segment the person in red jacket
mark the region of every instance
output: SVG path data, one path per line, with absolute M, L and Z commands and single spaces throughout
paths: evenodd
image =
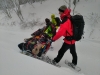
M 63 5 L 58 9 L 59 11 L 60 17 L 62 21 L 60 25 L 60 27 L 58 31 L 55 36 L 54 36 L 52 40 L 53 42 L 57 40 L 62 36 L 64 36 L 65 38 L 64 37 L 64 42 L 62 46 L 58 52 L 58 54 L 56 58 L 53 58 L 55 59 L 51 62 L 54 64 L 59 63 L 57 62 L 61 62 L 60 61 L 64 55 L 65 52 L 69 49 L 70 49 L 70 53 L 72 54 L 73 59 L 72 60 L 72 64 L 77 65 L 77 55 L 75 45 L 75 40 L 71 39 L 70 40 L 66 39 L 66 37 L 68 37 L 69 36 L 73 36 L 73 27 L 72 27 L 70 19 L 71 15 L 70 16 L 71 9 L 68 8 L 64 5 Z

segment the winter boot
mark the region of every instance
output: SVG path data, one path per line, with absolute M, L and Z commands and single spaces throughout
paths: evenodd
M 75 65 L 74 64 L 69 62 L 68 64 L 70 67 L 75 68 L 77 66 Z
M 57 63 L 54 59 L 53 61 L 52 59 L 51 64 L 56 65 Z

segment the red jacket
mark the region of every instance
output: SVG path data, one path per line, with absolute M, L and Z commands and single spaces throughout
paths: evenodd
M 71 25 L 71 21 L 68 18 L 67 21 L 65 21 L 63 24 L 60 24 L 60 27 L 57 33 L 56 34 L 53 38 L 54 41 L 58 40 L 61 36 L 64 36 L 64 37 L 72 35 L 73 36 L 73 29 Z M 63 20 L 64 17 L 66 16 L 70 18 L 70 11 L 72 11 L 70 9 L 66 9 L 65 12 L 62 15 L 60 15 L 61 18 Z M 68 44 L 74 44 L 75 43 L 75 40 L 68 41 L 68 40 L 64 39 L 64 42 Z M 66 31 L 68 31 L 68 33 Z M 68 33 L 70 33 L 68 34 Z M 69 35 L 69 34 L 71 34 Z

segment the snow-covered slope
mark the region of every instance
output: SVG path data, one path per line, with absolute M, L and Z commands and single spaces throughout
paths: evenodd
M 37 59 L 35 59 L 31 57 L 21 54 L 17 46 L 17 44 L 21 42 L 20 39 L 22 39 L 18 36 L 25 37 L 26 35 L 26 31 L 23 32 L 23 31 L 18 30 L 18 31 L 10 29 L 12 30 L 6 29 L 8 30 L 6 30 L 2 28 L 1 30 L 0 28 L 0 33 L 2 36 L 0 38 L 0 46 L 1 44 L 0 51 L 0 75 L 33 75 L 31 74 L 36 75 L 64 75 L 68 74 L 69 75 L 84 75 L 81 73 L 82 74 L 73 71 L 67 68 L 61 67 L 63 68 L 59 68 L 44 62 Z
M 78 73 L 71 69 L 67 67 L 68 68 L 64 68 L 66 66 L 64 63 L 65 59 L 71 61 L 72 58 L 69 51 L 66 52 L 63 58 L 59 64 L 63 66 L 63 68 L 62 68 L 58 68 L 48 64 L 32 58 L 24 55 L 20 54 L 20 51 L 17 46 L 19 43 L 23 42 L 23 39 L 26 38 L 30 37 L 30 34 L 39 28 L 43 27 L 43 25 L 39 26 L 39 25 L 29 29 L 25 29 L 25 30 L 20 28 L 20 22 L 18 17 L 13 11 L 12 14 L 12 19 L 7 18 L 4 13 L 1 13 L 0 16 L 0 75 L 33 75 L 31 74 L 38 75 L 42 74 L 45 75 L 66 75 L 66 74 L 71 75 L 99 75 L 100 73 L 100 64 L 99 66 L 100 61 L 99 57 L 100 57 L 100 35 L 99 36 L 100 28 L 100 12 L 99 8 L 100 2 L 100 0 L 91 0 L 83 1 L 83 0 L 79 2 L 76 8 L 76 13 L 81 13 L 84 17 L 86 23 L 85 26 L 85 30 L 84 39 L 76 43 L 76 47 L 78 56 L 78 66 L 82 69 L 81 73 Z M 59 16 L 58 11 L 59 6 L 63 5 L 61 4 L 67 4 L 62 0 L 47 0 L 43 4 L 37 3 L 32 4 L 34 5 L 29 5 L 28 3 L 24 5 L 21 5 L 21 8 L 23 16 L 25 20 L 25 22 L 33 21 L 33 19 L 38 19 L 39 17 L 39 21 L 44 22 L 44 19 L 48 17 L 49 18 L 52 13 L 56 15 L 57 16 Z M 56 41 L 57 42 L 52 43 L 53 48 L 54 47 L 53 51 L 48 51 L 47 55 L 51 58 L 53 59 L 57 54 L 58 51 L 61 46 L 63 41 L 63 37 Z

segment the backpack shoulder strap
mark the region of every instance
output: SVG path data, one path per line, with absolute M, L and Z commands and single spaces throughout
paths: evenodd
M 65 16 L 62 21 L 61 24 L 65 23 L 68 19 L 68 18 L 69 17 Z

